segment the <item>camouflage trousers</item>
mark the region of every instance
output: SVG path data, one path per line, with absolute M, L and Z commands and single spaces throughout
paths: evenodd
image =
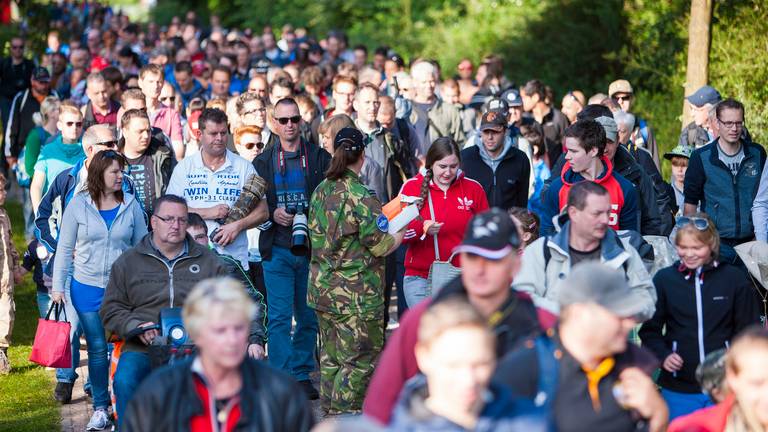
M 345 315 L 328 313 L 317 311 L 321 346 L 320 353 L 320 393 L 322 409 L 329 414 L 336 414 L 360 412 L 368 385 L 373 374 L 375 363 L 384 345 L 383 313 L 367 315 Z

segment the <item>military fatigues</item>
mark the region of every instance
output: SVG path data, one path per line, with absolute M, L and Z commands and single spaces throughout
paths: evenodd
M 355 173 L 348 171 L 342 179 L 335 181 L 324 180 L 313 193 L 309 213 L 309 226 L 312 249 L 308 295 L 308 305 L 317 311 L 320 339 L 323 346 L 320 353 L 322 407 L 330 414 L 360 411 L 366 390 L 374 369 L 375 361 L 383 346 L 384 340 L 383 316 L 384 312 L 383 284 L 384 272 L 384 255 L 394 244 L 395 238 L 386 233 L 386 222 L 381 216 L 381 204 L 362 183 Z

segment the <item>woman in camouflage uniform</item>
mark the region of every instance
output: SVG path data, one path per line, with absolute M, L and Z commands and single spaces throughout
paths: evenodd
M 309 223 L 312 251 L 308 297 L 308 305 L 317 311 L 321 344 L 320 357 L 321 376 L 320 391 L 322 407 L 329 414 L 360 412 L 365 393 L 374 368 L 374 363 L 384 344 L 384 257 L 396 250 L 402 240 L 404 231 L 391 235 L 387 233 L 388 221 L 381 213 L 381 204 L 360 180 L 359 175 L 364 159 L 363 133 L 354 128 L 344 128 L 335 137 L 333 159 L 325 179 L 312 194 L 309 212 Z

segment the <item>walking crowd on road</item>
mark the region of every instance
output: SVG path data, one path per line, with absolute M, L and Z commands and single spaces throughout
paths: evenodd
M 27 250 L 15 251 L 9 215 L 0 207 L 0 373 L 14 370 L 7 357 L 15 317 L 14 288 L 31 271 L 41 319 L 62 306 L 70 324 L 71 366 L 56 368 L 55 400 L 71 404 L 73 387 L 83 385 L 94 409 L 86 430 L 251 431 L 768 431 L 768 293 L 768 174 L 765 148 L 752 140 L 745 105 L 707 85 L 686 96 L 693 117 L 674 144 L 658 142 L 651 123 L 633 109 L 639 83 L 617 77 L 595 96 L 573 89 L 560 98 L 540 79 L 512 83 L 498 54 L 449 66 L 421 56 L 408 61 L 388 47 L 351 46 L 343 30 L 315 36 L 302 27 L 224 28 L 216 15 L 203 24 L 193 10 L 166 23 L 137 23 L 107 5 L 61 3 L 48 31 L 46 52 L 32 59 L 25 35 L 15 35 L 0 65 L 0 101 L 4 156 L 0 164 L 0 206 L 9 198 L 21 202 Z M 77 381 L 81 335 L 88 346 L 88 379 Z M 661 176 L 664 160 L 672 167 L 669 182 Z

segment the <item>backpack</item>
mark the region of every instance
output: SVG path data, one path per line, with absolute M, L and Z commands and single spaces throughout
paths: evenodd
M 30 188 L 32 177 L 27 172 L 25 164 L 26 152 L 26 147 L 24 147 L 19 154 L 17 163 L 13 169 L 15 175 L 19 186 L 25 188 Z M 46 143 L 45 137 L 42 128 L 36 127 L 29 133 L 37 133 L 41 144 L 41 149 Z

